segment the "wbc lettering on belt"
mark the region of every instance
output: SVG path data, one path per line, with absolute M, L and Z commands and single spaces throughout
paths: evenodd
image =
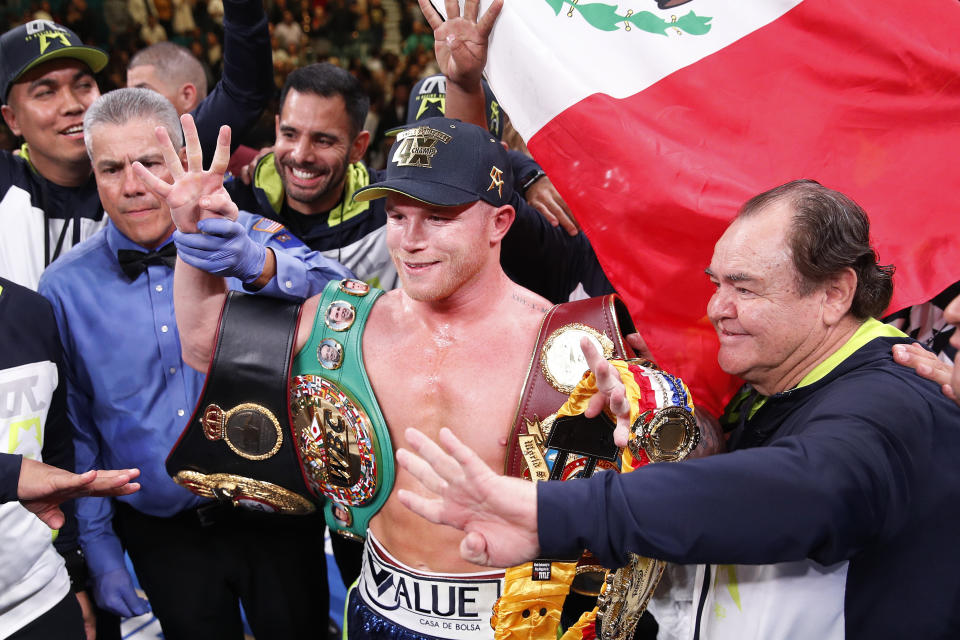
M 320 494 L 341 505 L 355 506 L 364 504 L 373 497 L 377 484 L 376 461 L 373 456 L 372 428 L 366 414 L 335 383 L 314 375 L 304 375 L 293 378 L 291 386 L 291 415 L 297 436 L 296 440 L 309 488 L 316 494 Z
M 324 444 L 326 456 L 326 465 L 325 469 L 327 481 L 338 486 L 349 487 L 355 482 L 356 470 L 351 471 L 351 461 L 349 455 L 349 436 L 343 416 L 331 406 L 325 405 L 322 409 L 322 420 L 323 424 L 322 439 Z M 355 462 L 352 466 L 356 469 L 359 465 Z

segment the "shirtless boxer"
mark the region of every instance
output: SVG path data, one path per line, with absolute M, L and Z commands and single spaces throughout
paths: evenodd
M 541 320 L 551 303 L 512 282 L 499 266 L 500 242 L 516 215 L 508 203 L 514 191 L 505 149 L 481 127 L 452 120 L 438 119 L 417 124 L 441 133 L 415 140 L 435 147 L 427 161 L 413 157 L 399 158 L 392 149 L 386 183 L 371 185 L 372 192 L 358 197 L 387 197 L 387 243 L 403 288 L 383 294 L 374 305 L 364 328 L 362 350 L 369 379 L 395 447 L 407 446 L 402 433 L 412 425 L 433 436 L 447 426 L 473 447 L 487 464 L 501 465 Z M 398 488 L 422 489 L 410 475 L 401 471 L 386 502 L 370 522 L 367 540 L 379 553 L 366 555 L 360 588 L 352 591 L 346 624 L 351 638 L 490 637 L 491 608 L 500 594 L 502 574 L 462 561 L 458 548 L 462 533 L 426 522 L 395 501 Z M 167 161 L 175 180 L 173 186 L 157 180 L 146 170 L 137 170 L 142 180 L 168 202 L 180 231 L 195 231 L 198 218 L 237 211 L 216 177 L 225 170 L 228 148 L 219 149 L 209 171 L 203 173 L 197 142 L 187 137 L 188 167 L 184 173 L 170 148 Z M 175 299 L 185 363 L 204 372 L 209 364 L 226 291 L 224 281 L 178 260 L 175 276 Z M 310 339 L 318 312 L 321 326 L 325 312 L 315 296 L 304 303 L 293 352 L 299 353 Z M 469 24 L 462 20 L 449 23 L 466 41 L 478 28 L 485 39 L 500 7 L 496 6 L 476 24 L 477 5 L 470 7 Z M 357 597 L 360 592 L 393 599 L 408 630 L 385 619 Z M 378 191 L 398 173 L 419 172 L 419 179 L 393 185 L 391 194 Z M 383 573 L 392 560 L 406 568 L 390 583 Z M 480 573 L 464 580 L 430 579 L 432 574 L 462 577 Z M 365 578 L 378 582 L 370 589 L 363 589 Z
M 500 242 L 514 218 L 511 176 L 502 170 L 508 161 L 504 148 L 481 127 L 441 118 L 420 122 L 414 132 L 402 132 L 392 152 L 386 181 L 372 185 L 359 198 L 387 197 L 387 242 L 403 287 L 383 294 L 371 308 L 361 342 L 366 371 L 395 447 L 406 447 L 404 431 L 413 425 L 433 437 L 445 426 L 470 445 L 487 465 L 502 466 L 508 439 L 544 312 L 552 305 L 509 280 L 499 265 Z M 400 471 L 388 500 L 369 523 L 366 564 L 359 587 L 351 593 L 348 623 L 351 638 L 490 637 L 490 609 L 500 593 L 500 575 L 464 561 L 458 552 L 462 533 L 426 522 L 402 506 L 395 498 L 397 489 L 423 490 L 410 474 Z M 175 184 L 167 184 L 138 168 L 139 178 L 168 202 L 180 230 L 194 230 L 198 218 L 220 214 L 235 215 L 236 208 L 215 178 L 226 167 L 227 147 L 219 149 L 210 171 L 201 171 L 198 143 L 187 136 L 188 170 L 180 170 L 171 146 L 166 151 Z M 185 363 L 204 371 L 210 361 L 220 311 L 226 298 L 225 282 L 178 259 L 175 275 L 175 301 Z M 306 302 L 298 325 L 294 352 L 298 354 L 311 339 L 318 313 L 320 326 L 326 311 L 315 296 Z M 404 621 L 409 631 L 385 619 L 383 606 L 376 612 L 360 593 L 388 598 L 400 607 L 390 617 Z M 427 146 L 431 152 L 417 156 Z

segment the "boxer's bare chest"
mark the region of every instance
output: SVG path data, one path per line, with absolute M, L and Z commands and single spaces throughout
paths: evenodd
M 415 427 L 434 437 L 441 427 L 449 427 L 496 467 L 502 462 L 503 444 L 514 419 L 522 385 L 527 373 L 539 323 L 539 318 L 492 316 L 446 322 L 429 321 L 413 316 L 398 318 L 398 314 L 390 314 L 379 323 L 375 310 L 364 338 L 364 358 L 372 385 L 396 446 L 403 446 L 403 432 L 408 427 Z
M 363 338 L 363 352 L 366 371 L 389 429 L 394 448 L 406 447 L 405 429 L 414 426 L 435 440 L 442 427 L 450 429 L 491 467 L 502 469 L 506 446 L 544 311 L 542 306 L 524 306 L 508 295 L 505 301 L 483 305 L 469 313 L 450 316 L 411 313 L 398 292 L 380 297 L 370 316 Z M 397 559 L 415 568 L 450 573 L 470 572 L 478 569 L 460 558 L 457 545 L 462 534 L 450 528 L 432 524 L 409 511 L 396 500 L 396 489 L 406 488 L 422 492 L 426 490 L 408 472 L 398 468 L 393 493 L 369 526 L 386 549 Z

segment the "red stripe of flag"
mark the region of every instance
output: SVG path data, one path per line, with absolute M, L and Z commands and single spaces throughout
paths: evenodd
M 596 93 L 556 116 L 529 140 L 529 148 L 553 180 L 587 232 L 608 275 L 628 303 L 639 328 L 661 364 L 687 381 L 698 404 L 718 413 L 736 385 L 716 364 L 717 341 L 704 313 L 713 286 L 701 272 L 710 262 L 713 245 L 740 205 L 754 194 L 796 178 L 813 178 L 854 198 L 871 216 L 873 238 L 882 262 L 898 266 L 892 310 L 927 300 L 960 277 L 960 247 L 956 198 L 960 188 L 960 4 L 954 0 L 929 0 L 920 3 L 903 0 L 806 0 L 777 20 L 623 101 Z M 624 73 L 643 60 L 624 60 Z

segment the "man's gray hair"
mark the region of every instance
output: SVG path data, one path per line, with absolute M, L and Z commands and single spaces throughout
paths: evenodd
M 84 140 L 88 155 L 93 160 L 92 148 L 93 132 L 97 126 L 105 124 L 118 126 L 123 125 L 132 120 L 148 120 L 152 125 L 166 128 L 174 147 L 178 152 L 184 146 L 184 138 L 176 109 L 166 98 L 153 90 L 141 88 L 121 88 L 102 95 L 87 109 L 83 119 Z
M 154 76 L 164 82 L 168 82 L 175 90 L 187 83 L 193 84 L 196 88 L 200 100 L 206 97 L 208 89 L 207 76 L 201 63 L 188 49 L 171 42 L 161 42 L 150 46 L 136 53 L 128 64 L 128 70 L 138 66 L 144 66 L 149 65 L 154 67 Z

